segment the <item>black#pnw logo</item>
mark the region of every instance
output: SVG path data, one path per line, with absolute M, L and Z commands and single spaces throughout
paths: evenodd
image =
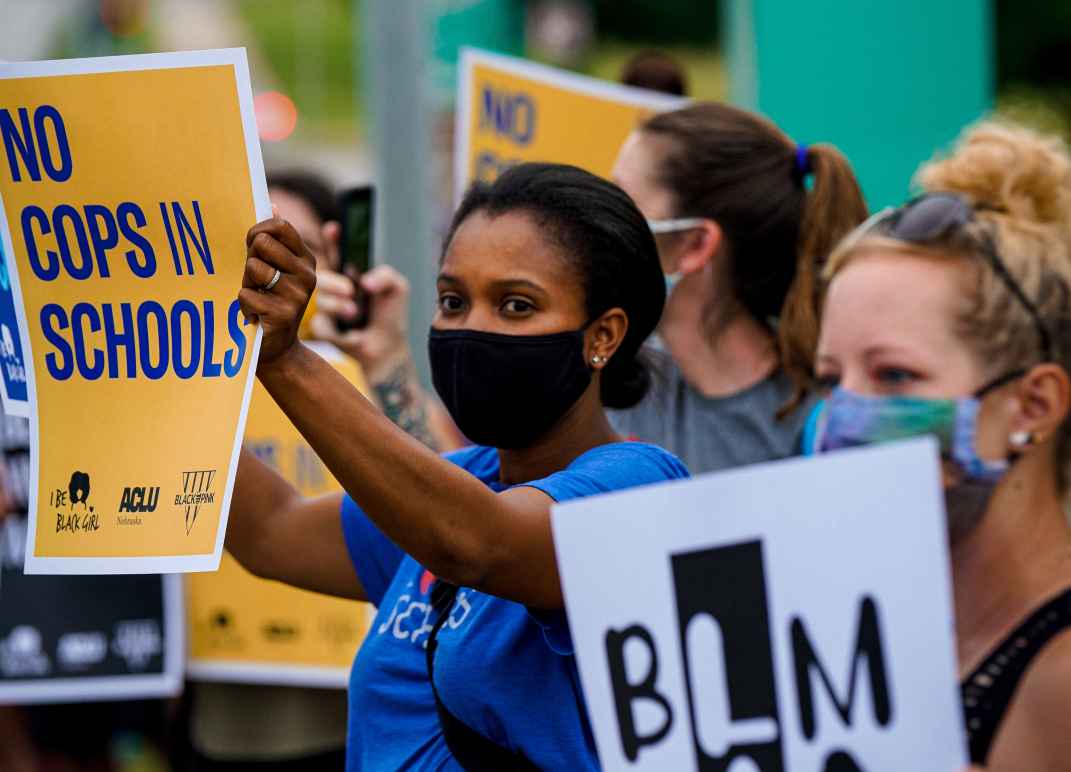
M 668 736 L 676 719 L 688 724 L 697 768 L 701 772 L 783 772 L 787 765 L 783 753 L 783 721 L 778 710 L 772 645 L 779 632 L 771 624 L 761 542 L 752 542 L 671 555 L 686 705 L 674 705 L 670 695 L 659 689 L 659 652 L 653 635 L 643 624 L 605 631 L 605 646 L 624 757 L 634 763 L 645 747 L 658 745 Z M 868 689 L 875 726 L 889 729 L 893 716 L 892 694 L 877 602 L 866 594 L 859 601 L 855 643 L 848 666 L 846 695 L 836 689 L 828 667 L 821 661 L 802 617 L 794 614 L 786 631 L 793 664 L 793 684 L 799 706 L 800 732 L 805 743 L 823 743 L 817 716 L 830 714 L 817 708 L 823 693 L 846 728 L 867 721 L 854 707 L 862 687 Z M 822 747 L 820 772 L 859 772 L 865 769 L 851 751 L 842 747 Z M 625 649 L 628 644 L 647 650 L 647 672 L 639 673 L 626 662 Z M 637 702 L 647 703 L 647 714 L 662 714 L 654 731 L 641 731 L 634 710 Z
M 201 506 L 213 504 L 215 499 L 215 492 L 211 489 L 216 474 L 216 470 L 195 470 L 183 472 L 182 477 L 183 493 L 175 496 L 175 505 L 185 507 L 185 524 L 187 536 L 191 533 Z

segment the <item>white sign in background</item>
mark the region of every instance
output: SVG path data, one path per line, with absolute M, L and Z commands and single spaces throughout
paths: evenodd
M 584 691 L 602 765 L 607 770 L 724 770 L 728 772 L 951 771 L 966 767 L 966 746 L 957 680 L 946 529 L 935 443 L 923 440 L 774 463 L 563 504 L 554 508 L 553 526 L 566 603 Z

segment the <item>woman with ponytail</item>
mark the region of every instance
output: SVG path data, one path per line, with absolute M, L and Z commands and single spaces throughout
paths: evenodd
M 798 145 L 774 124 L 758 115 L 720 103 L 700 103 L 650 118 L 624 143 L 614 169 L 614 180 L 635 200 L 654 233 L 668 289 L 666 308 L 648 352 L 655 363 L 653 388 L 637 407 L 610 415 L 620 433 L 670 449 L 696 473 L 789 456 L 799 452 L 801 431 L 810 409 L 808 390 L 818 329 L 819 287 L 817 279 L 823 260 L 840 238 L 867 217 L 861 190 L 845 157 L 833 145 Z

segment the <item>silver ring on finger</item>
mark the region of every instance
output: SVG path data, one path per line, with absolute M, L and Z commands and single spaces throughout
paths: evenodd
M 262 291 L 267 292 L 272 290 L 276 285 L 279 281 L 282 275 L 281 271 L 278 269 L 276 269 L 274 274 L 270 281 L 262 287 Z

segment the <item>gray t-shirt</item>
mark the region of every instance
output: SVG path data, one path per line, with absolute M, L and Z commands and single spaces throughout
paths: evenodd
M 666 352 L 649 348 L 648 356 L 654 362 L 651 391 L 634 409 L 608 411 L 611 423 L 624 437 L 658 445 L 678 456 L 693 475 L 793 456 L 800 453 L 803 428 L 815 402 L 813 398 L 804 401 L 780 421 L 776 414 L 792 394 L 792 384 L 781 370 L 745 390 L 725 397 L 709 398 L 699 393 L 686 381 L 676 364 Z

